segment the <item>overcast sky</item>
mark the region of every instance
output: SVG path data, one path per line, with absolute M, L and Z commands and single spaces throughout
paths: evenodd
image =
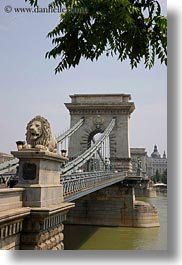
M 7 0 L 0 0 L 0 35 L 1 39 L 0 64 L 0 152 L 9 152 L 16 149 L 15 141 L 20 140 L 25 140 L 25 130 L 27 122 L 38 114 L 43 116 L 50 121 L 53 133 L 56 135 L 60 132 L 69 127 L 69 115 L 68 111 L 64 105 L 65 102 L 70 102 L 69 94 L 94 93 L 130 93 L 136 108 L 130 119 L 130 137 L 131 147 L 145 147 L 150 155 L 153 150 L 154 144 L 157 144 L 160 153 L 167 149 L 167 67 L 157 62 L 153 70 L 146 70 L 143 65 L 132 71 L 128 61 L 121 63 L 115 58 L 108 58 L 104 56 L 95 63 L 83 59 L 76 69 L 67 70 L 60 74 L 54 75 L 54 69 L 59 61 L 45 59 L 45 53 L 52 48 L 51 40 L 46 37 L 47 33 L 55 26 L 59 19 L 59 14 L 22 14 L 13 12 L 7 13 L 4 10 L 5 6 L 20 7 L 29 6 L 22 0 L 17 1 Z M 163 10 L 166 14 L 166 0 L 161 0 Z M 45 8 L 48 1 L 40 1 L 40 6 Z

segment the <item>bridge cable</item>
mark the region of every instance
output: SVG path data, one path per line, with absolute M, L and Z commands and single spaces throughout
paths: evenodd
M 57 137 L 56 139 L 58 143 L 62 142 L 65 138 L 69 137 L 74 133 L 82 126 L 84 122 L 84 118 L 81 118 L 77 123 L 65 132 Z
M 115 118 L 113 118 L 106 129 L 101 137 L 94 145 L 89 148 L 82 154 L 75 159 L 67 163 L 63 169 L 61 171 L 62 174 L 69 174 L 73 172 L 79 168 L 83 165 L 92 157 L 94 152 L 98 150 L 103 143 L 106 138 L 106 136 L 107 138 L 114 127 L 115 125 Z

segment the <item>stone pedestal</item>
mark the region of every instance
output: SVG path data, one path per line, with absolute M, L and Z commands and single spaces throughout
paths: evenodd
M 23 200 L 23 206 L 29 207 L 30 213 L 24 220 L 22 226 L 22 231 L 20 237 L 20 249 L 25 250 L 59 250 L 64 249 L 63 238 L 63 223 L 66 219 L 66 215 L 70 208 L 74 207 L 74 203 L 65 203 L 63 196 L 63 185 L 60 184 L 60 171 L 61 165 L 68 159 L 57 154 L 50 152 L 33 149 L 28 150 L 24 150 L 13 152 L 12 153 L 15 157 L 19 158 L 19 182 L 17 186 L 18 187 L 24 188 L 22 200 Z
M 60 183 L 60 171 L 61 163 L 64 163 L 66 159 L 60 155 L 44 151 L 37 151 L 30 149 L 32 150 L 11 152 L 15 157 L 19 158 L 19 182 L 17 186 L 18 187 L 26 188 L 23 195 L 23 206 L 32 207 L 49 207 L 47 206 L 58 204 L 63 201 L 63 187 Z

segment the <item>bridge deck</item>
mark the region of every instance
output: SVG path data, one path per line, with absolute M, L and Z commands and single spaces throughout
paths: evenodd
M 88 194 L 104 188 L 106 187 L 122 181 L 126 178 L 125 174 L 122 172 L 114 173 L 116 172 L 95 171 L 97 172 L 94 172 L 74 173 L 75 174 L 61 176 L 60 181 L 61 184 L 63 184 L 63 191 L 64 201 L 67 202 L 73 201 L 79 198 Z M 0 183 L 3 183 L 7 185 L 7 181 L 12 177 L 16 176 L 17 175 L 12 173 L 10 174 L 5 173 L 7 174 L 0 174 Z M 0 189 L 3 185 L 1 184 Z
M 73 201 L 88 194 L 96 191 L 124 180 L 125 177 L 123 173 L 99 172 L 90 172 L 88 173 L 84 173 L 66 176 L 64 176 L 61 180 L 62 185 L 63 183 L 64 201 L 67 202 Z

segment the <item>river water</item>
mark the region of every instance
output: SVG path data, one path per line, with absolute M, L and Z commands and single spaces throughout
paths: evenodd
M 64 230 L 65 237 L 64 242 L 65 246 L 65 250 L 167 250 L 167 196 L 161 194 L 154 198 L 137 198 L 140 200 L 151 202 L 158 210 L 159 217 L 160 227 L 148 228 L 135 228 L 113 227 L 108 227 L 76 225 L 65 225 L 65 232 Z

